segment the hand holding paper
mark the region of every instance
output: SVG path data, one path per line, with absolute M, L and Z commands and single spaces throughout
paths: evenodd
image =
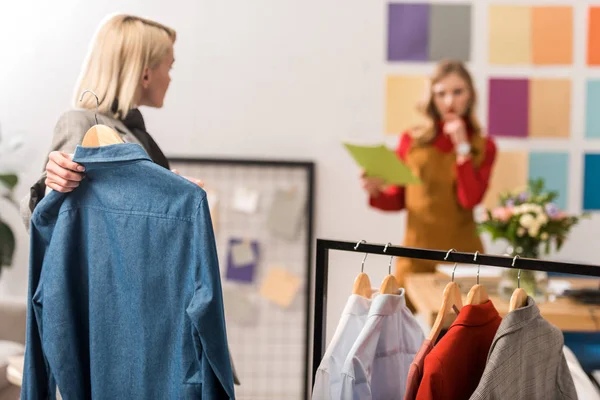
M 414 175 L 408 166 L 403 163 L 394 152 L 383 145 L 373 146 L 363 146 L 344 143 L 344 145 L 358 164 L 364 169 L 366 176 L 380 178 L 384 180 L 386 184 L 401 186 L 420 183 L 419 178 Z

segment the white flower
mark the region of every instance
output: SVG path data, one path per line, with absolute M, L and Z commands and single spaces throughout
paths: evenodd
M 540 232 L 540 226 L 538 225 L 533 225 L 533 226 L 529 228 L 529 236 L 534 237 L 536 237 Z
M 517 235 L 521 237 L 525 235 L 526 231 L 524 228 L 520 227 L 517 230 Z
M 542 241 L 543 240 L 547 240 L 549 236 L 547 232 L 543 232 L 540 237 Z
M 532 227 L 532 225 L 536 224 L 536 220 L 531 214 L 527 213 L 527 214 L 522 215 L 519 220 L 520 224 L 523 228 L 528 229 Z
M 548 217 L 545 213 L 541 212 L 543 213 L 538 213 L 537 218 L 536 217 L 537 222 L 541 225 L 545 225 L 548 221 Z

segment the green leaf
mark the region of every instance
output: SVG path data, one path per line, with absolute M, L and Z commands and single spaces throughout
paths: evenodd
M 15 248 L 16 243 L 14 235 L 11 229 L 5 222 L 0 220 L 0 268 L 3 266 L 11 266 Z
M 18 179 L 17 175 L 13 174 L 0 174 L 0 182 L 10 189 L 12 190 L 17 184 L 18 183 Z

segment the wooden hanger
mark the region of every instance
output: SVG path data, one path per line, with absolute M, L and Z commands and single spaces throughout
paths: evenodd
M 509 311 L 513 311 L 520 308 L 524 307 L 527 303 L 527 299 L 528 297 L 527 293 L 524 289 L 520 288 L 520 278 L 521 270 L 519 269 L 518 273 L 517 282 L 518 284 L 511 297 L 510 302 Z M 518 254 L 513 260 L 512 266 L 514 267 L 516 259 L 518 258 Z
M 366 252 L 362 262 L 361 268 L 361 272 L 355 279 L 353 287 L 352 294 L 358 295 L 370 299 L 372 296 L 372 288 L 370 280 L 367 274 L 364 273 L 364 265 L 368 254 Z M 356 251 L 361 243 L 366 243 L 366 241 L 362 239 L 354 248 Z
M 96 147 L 114 144 L 122 144 L 124 142 L 120 135 L 111 128 L 105 125 L 99 124 L 97 117 L 99 105 L 99 98 L 92 90 L 85 90 L 81 95 L 80 102 L 86 92 L 92 93 L 96 99 L 96 111 L 94 117 L 95 117 L 96 125 L 92 126 L 85 134 L 81 145 L 84 147 Z
M 456 270 L 457 264 L 455 263 L 453 272 L 452 273 L 452 281 L 448 283 L 444 290 L 442 303 L 429 335 L 427 339 L 431 341 L 432 344 L 435 343 L 449 315 L 454 311 L 457 315 L 462 308 L 462 297 L 460 289 L 457 283 L 454 282 L 454 271 Z M 449 254 L 456 250 L 452 249 L 446 254 L 445 260 L 448 258 Z
M 384 279 L 380 287 L 379 292 L 381 294 L 398 294 L 399 290 L 399 286 L 397 280 L 395 276 L 391 274 L 391 267 L 393 256 L 391 256 L 389 263 L 389 273 Z M 388 242 L 384 248 L 384 254 L 388 248 L 392 244 Z
M 483 304 L 489 301 L 489 296 L 485 287 L 479 284 L 480 265 L 478 265 L 477 278 L 477 283 L 471 289 L 468 294 L 467 299 L 467 303 L 465 304 L 472 305 L 478 305 Z M 474 257 L 475 262 L 479 253 L 480 252 L 476 251 Z

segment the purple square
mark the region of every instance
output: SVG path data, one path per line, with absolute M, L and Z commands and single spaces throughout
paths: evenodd
M 529 86 L 529 79 L 490 79 L 489 86 L 488 130 L 490 135 L 497 136 L 520 137 L 528 137 L 528 131 Z
M 227 258 L 226 279 L 228 280 L 235 281 L 242 283 L 252 283 L 255 278 L 256 270 L 258 265 L 259 251 L 259 244 L 255 241 L 251 241 L 250 246 L 254 255 L 254 261 L 246 265 L 235 265 L 234 262 L 232 249 L 234 245 L 242 243 L 242 239 L 232 238 L 229 242 Z
M 429 32 L 430 8 L 429 4 L 412 4 L 401 3 L 397 4 L 389 4 L 388 11 L 388 61 L 428 61 L 429 57 Z

